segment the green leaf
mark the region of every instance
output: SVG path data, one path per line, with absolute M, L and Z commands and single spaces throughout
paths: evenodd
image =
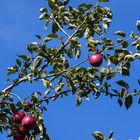
M 117 72 L 114 71 L 110 72 L 108 75 L 107 73 L 106 79 L 108 80 L 113 78 L 113 76 L 114 78 L 116 73 Z
M 12 129 L 11 131 L 8 132 L 8 137 L 11 137 L 13 134 L 14 133 Z
M 137 44 L 136 47 L 136 48 L 139 53 L 140 49 L 140 44 Z
M 127 41 L 121 39 L 117 39 L 117 41 L 119 44 L 120 46 L 121 44 L 123 48 L 128 48 L 128 44 L 129 45 Z
M 50 19 L 47 19 L 45 24 L 44 29 L 47 30 L 48 28 L 48 26 L 51 21 Z
M 78 10 L 81 12 L 82 10 L 84 12 L 90 9 L 93 5 L 91 4 L 87 5 L 86 3 L 83 3 L 78 6 Z
M 97 90 L 95 95 L 95 99 L 99 98 L 99 97 L 101 94 L 100 90 Z
M 38 11 L 43 12 L 47 12 L 49 11 L 45 8 L 40 8 L 40 10 Z
M 49 41 L 53 39 L 49 37 L 45 37 L 43 40 L 44 44 L 45 43 Z
M 102 18 L 103 22 L 108 23 L 110 23 L 112 20 L 108 18 L 103 18 L 103 20 Z
M 133 102 L 133 98 L 132 95 L 129 94 L 125 99 L 125 105 L 126 109 L 129 109 L 131 106 Z
M 51 91 L 50 89 L 49 89 L 45 91 L 44 96 L 49 94 Z
M 21 62 L 19 59 L 16 59 L 16 62 L 18 66 L 21 66 L 22 63 Z
M 125 56 L 124 60 L 128 62 L 132 62 L 134 59 L 133 55 L 128 54 L 128 55 Z
M 41 133 L 43 131 L 43 127 L 42 124 L 39 124 L 38 127 Z
M 55 88 L 55 92 L 60 92 L 62 89 L 64 85 L 64 83 L 62 83 L 58 84 Z
M 57 10 L 58 8 L 58 7 L 55 3 L 57 2 L 54 0 L 48 0 L 48 4 L 51 9 L 53 10 Z
M 71 79 L 69 79 L 69 85 L 71 89 L 73 94 L 76 92 L 76 87 Z
M 92 47 L 92 50 L 95 51 L 96 50 L 96 46 L 95 42 L 92 37 L 89 37 L 88 40 L 87 44 L 91 47 Z
M 116 83 L 121 86 L 126 88 L 127 90 L 129 87 L 129 86 L 125 81 L 121 80 L 117 81 Z
M 78 6 L 78 8 L 79 10 L 84 9 L 88 10 L 87 9 L 87 4 L 85 3 L 81 4 Z
M 82 102 L 82 98 L 80 94 L 79 93 L 76 97 L 76 106 L 79 106 Z
M 53 23 L 52 26 L 52 32 L 55 33 L 59 30 L 59 28 L 57 24 L 55 23 Z
M 99 131 L 96 131 L 92 133 L 92 136 L 97 140 L 105 140 L 105 137 L 103 133 Z
M 7 68 L 8 72 L 7 76 L 8 74 L 8 76 L 13 74 L 17 72 L 18 72 L 19 69 L 18 66 L 15 65 L 15 66 L 8 68 L 10 67 Z
M 116 30 L 115 35 L 123 36 L 121 37 L 126 37 L 126 36 L 125 32 L 121 31 L 117 31 Z
M 57 38 L 59 36 L 57 34 L 53 33 L 51 34 L 50 34 L 46 37 L 44 38 L 43 42 L 45 42 L 45 43 L 53 39 L 53 38 Z
M 77 59 L 81 56 L 81 52 L 80 48 L 79 48 L 75 50 L 75 59 Z
M 112 46 L 113 44 L 112 40 L 109 38 L 103 38 L 104 43 L 107 47 L 107 45 Z
M 40 66 L 42 62 L 43 58 L 41 56 L 37 56 L 34 61 L 33 66 L 33 70 L 34 70 Z
M 88 28 L 87 27 L 84 34 L 85 38 L 88 38 L 90 35 L 90 29 Z
M 132 56 L 134 56 L 134 58 L 140 59 L 140 53 L 136 53 Z
M 140 30 L 140 21 L 139 19 L 136 23 L 136 25 L 139 32 Z
M 43 85 L 44 86 L 48 88 L 50 88 L 48 87 L 52 88 L 52 83 L 50 81 L 43 79 L 41 80 Z
M 18 57 L 22 59 L 23 59 L 23 60 L 28 62 L 30 59 L 27 55 L 19 55 Z
M 64 5 L 67 5 L 69 1 L 70 0 L 64 0 Z
M 42 71 L 39 75 L 39 76 L 41 79 L 46 78 L 46 71 Z
M 112 131 L 110 131 L 110 133 L 108 137 L 109 140 L 113 140 L 112 139 L 114 132 Z
M 44 19 L 46 19 L 44 18 L 48 16 L 46 12 L 43 12 L 39 17 L 40 20 Z
M 39 98 L 38 97 L 37 93 L 35 92 L 31 95 L 33 103 L 33 104 L 37 103 Z
M 109 27 L 107 23 L 103 22 L 102 21 L 103 28 L 105 32 L 107 31 L 108 27 Z
M 53 33 L 54 34 L 49 34 L 47 37 L 53 38 L 57 38 L 59 36 L 57 34 Z
M 123 103 L 121 99 L 118 99 L 118 103 L 120 107 L 124 104 Z
M 129 76 L 130 74 L 129 69 L 126 67 L 122 67 L 121 72 L 121 74 L 125 76 Z
M 40 40 L 43 38 L 39 35 L 34 35 Z
M 133 41 L 131 44 L 131 46 L 135 46 L 139 43 L 137 41 Z
M 138 95 L 138 102 L 140 105 L 140 95 Z
M 38 51 L 37 44 L 36 45 L 31 43 L 32 44 L 27 45 L 27 49 L 32 55 L 33 52 L 37 52 Z

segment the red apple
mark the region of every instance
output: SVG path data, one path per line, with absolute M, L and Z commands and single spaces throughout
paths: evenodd
M 25 116 L 22 120 L 22 124 L 25 129 L 28 130 L 33 130 L 35 127 L 36 121 L 34 117 L 30 116 Z
M 13 117 L 13 120 L 18 123 L 20 123 L 22 120 L 26 115 L 24 112 L 20 112 L 16 113 Z
M 16 113 L 23 119 L 26 115 L 25 113 L 21 111 L 21 112 Z
M 94 54 L 90 56 L 89 57 L 89 61 L 91 65 L 95 67 L 99 67 L 102 63 L 103 59 L 102 55 L 97 53 L 98 54 Z
M 16 126 L 17 131 L 20 132 L 24 133 L 29 132 L 20 124 Z
M 26 135 L 22 135 L 18 133 L 14 133 L 13 138 L 15 140 L 24 140 L 25 136 Z

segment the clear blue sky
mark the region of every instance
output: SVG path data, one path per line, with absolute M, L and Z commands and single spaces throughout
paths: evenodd
M 131 139 L 136 140 L 140 135 L 140 127 L 139 123 L 140 111 L 140 106 L 135 102 L 131 108 L 132 109 L 126 110 L 124 107 L 120 108 L 116 102 L 116 100 L 112 100 L 107 97 L 103 97 L 97 100 L 90 98 L 90 102 L 84 102 L 79 108 L 75 107 L 75 96 L 69 96 L 52 103 L 48 106 L 48 110 L 44 116 L 46 123 L 47 129 L 50 136 L 55 140 L 93 140 L 91 133 L 93 131 L 99 130 L 108 135 L 110 130 L 112 130 L 115 132 L 115 136 L 117 140 L 126 140 Z M 43 28 L 43 22 L 38 20 L 39 12 L 39 8 L 46 6 L 46 0 L 11 0 L 2 0 L 0 6 L 0 78 L 0 88 L 2 89 L 7 86 L 4 83 L 6 75 L 6 68 L 15 64 L 16 54 L 22 54 L 26 52 L 25 47 L 27 44 L 33 41 L 36 41 L 35 35 L 38 34 L 45 35 L 45 32 Z M 119 29 L 123 30 L 129 34 L 132 30 L 137 31 L 135 26 L 136 20 L 140 19 L 140 0 L 110 0 L 111 2 L 105 5 L 110 7 L 114 15 L 113 22 L 110 29 L 110 34 L 114 32 Z M 131 71 L 131 77 L 128 79 L 133 87 L 136 86 L 138 89 L 137 81 L 134 81 L 140 76 L 139 69 L 139 62 L 133 64 Z M 38 87 L 31 85 L 30 87 L 26 87 L 23 85 L 15 89 L 15 92 L 21 95 L 25 93 L 29 94 L 32 89 L 38 89 Z M 73 5 L 84 2 L 97 2 L 94 0 L 71 0 L 71 4 Z M 7 139 L 4 133 L 3 135 L 0 135 L 0 139 Z

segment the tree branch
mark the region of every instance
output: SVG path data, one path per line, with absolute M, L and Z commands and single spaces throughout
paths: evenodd
M 127 39 L 120 43 L 116 45 L 112 45 L 115 47 L 117 47 L 123 45 L 123 43 L 128 41 L 132 39 L 135 35 L 139 35 L 140 33 L 140 31 L 138 31 L 138 32 L 131 36 Z
M 55 76 L 60 75 L 63 73 L 64 73 L 80 65 L 88 60 L 88 58 L 82 61 L 77 64 L 73 65 L 73 66 L 59 72 L 50 74 L 51 75 L 48 75 L 44 78 L 42 79 L 44 79 Z M 39 78 L 38 76 L 37 78 L 33 78 L 33 80 L 38 80 Z
M 67 40 L 64 44 L 62 44 L 57 53 L 57 54 L 49 59 L 46 64 L 45 64 L 39 69 L 39 73 L 43 71 L 48 65 L 51 61 L 52 60 L 56 58 L 64 49 L 69 43 L 70 41 L 82 27 L 86 21 L 87 19 L 87 15 L 84 20 L 80 25 L 75 31 Z M 24 77 L 22 78 L 17 79 L 17 81 L 9 86 L 2 90 L 3 93 L 6 93 L 6 96 L 5 94 L 3 100 L 4 100 L 14 87 L 18 85 L 24 81 L 25 81 L 25 77 L 29 76 L 31 76 L 31 74 L 29 74 Z M 98 3 L 93 7 L 96 8 L 99 6 L 100 2 L 96 2 Z

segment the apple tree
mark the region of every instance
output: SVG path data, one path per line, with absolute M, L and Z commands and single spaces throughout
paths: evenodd
M 105 2 L 109 2 L 109 0 L 100 0 L 96 3 L 88 4 L 84 3 L 74 7 L 68 4 L 70 0 L 47 0 L 47 8 L 41 8 L 39 19 L 44 21 L 45 23 L 46 36 L 36 35 L 36 42 L 32 42 L 27 45 L 28 54 L 18 55 L 14 66 L 8 68 L 7 82 L 9 82 L 9 86 L 3 89 L 0 93 L 0 132 L 7 131 L 8 137 L 12 137 L 16 140 L 32 140 L 36 139 L 43 140 L 50 140 L 51 138 L 47 133 L 43 118 L 41 117 L 44 112 L 47 111 L 48 105 L 53 102 L 71 94 L 76 98 L 76 106 L 80 106 L 80 105 L 84 99 L 88 100 L 90 94 L 96 99 L 100 98 L 100 95 L 110 98 L 114 98 L 120 107 L 124 105 L 128 110 L 132 105 L 134 96 L 138 97 L 138 101 L 140 104 L 140 90 L 134 88 L 133 91 L 129 91 L 130 84 L 123 79 L 118 80 L 117 78 L 115 83 L 112 82 L 118 74 L 124 78 L 130 76 L 131 63 L 137 59 L 140 59 L 140 41 L 139 37 L 140 29 L 140 21 L 137 21 L 137 33 L 132 32 L 127 39 L 126 37 L 126 33 L 122 31 L 118 30 L 110 37 L 106 37 L 109 28 L 112 20 L 112 13 L 109 7 L 105 7 L 103 6 Z M 38 91 L 36 91 L 27 96 L 21 98 L 19 93 L 12 93 L 14 88 L 25 83 L 32 84 L 35 82 L 41 83 L 46 89 L 45 93 Z M 97 140 L 103 140 L 106 138 L 101 132 L 97 131 L 92 133 L 93 137 Z M 108 139 L 111 140 L 114 132 L 110 132 Z M 134 46 L 135 50 L 131 51 L 130 46 Z M 114 84 L 118 84 L 119 89 L 115 88 Z M 116 39 L 110 39 L 114 35 Z M 89 63 L 89 67 L 86 66 L 85 63 Z

